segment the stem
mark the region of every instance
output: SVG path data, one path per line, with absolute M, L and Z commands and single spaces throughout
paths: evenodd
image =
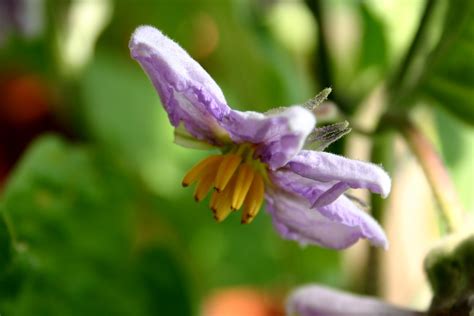
M 370 247 L 367 260 L 367 266 L 364 272 L 364 283 L 363 293 L 368 295 L 377 296 L 380 292 L 382 285 L 380 281 L 380 259 L 383 252 L 382 250 L 376 247 Z M 375 163 L 383 163 L 384 168 L 390 173 L 393 168 L 393 142 L 394 140 L 393 133 L 387 133 L 382 136 L 373 139 L 373 146 L 371 154 L 371 161 Z M 386 200 L 375 194 L 371 194 L 371 214 L 374 219 L 380 223 L 383 223 L 384 212 L 386 208 Z M 382 124 L 383 120 L 381 120 L 379 124 Z
M 448 232 L 454 232 L 459 228 L 463 212 L 463 208 L 459 200 L 454 186 L 447 170 L 440 157 L 431 143 L 417 127 L 409 121 L 406 121 L 401 127 L 402 134 L 421 165 L 421 166 L 430 185 L 440 210 L 440 215 L 445 224 Z
M 316 0 L 310 1 L 306 1 L 309 8 L 316 20 L 318 28 L 318 51 L 316 56 L 316 61 L 318 69 L 319 77 L 321 85 L 325 87 L 330 87 L 332 83 L 331 72 L 329 67 L 330 63 L 329 51 L 326 32 L 324 22 L 322 16 L 322 8 L 320 0 Z
M 318 27 L 318 48 L 314 58 L 314 73 L 317 74 L 317 78 L 320 84 L 324 88 L 330 88 L 335 84 L 333 76 L 332 77 L 330 52 L 327 33 L 323 18 L 323 9 L 320 0 L 304 0 L 315 19 Z M 341 111 L 345 113 L 349 113 L 349 108 L 348 103 L 341 99 L 338 92 L 334 88 L 331 97 L 338 106 Z
M 415 59 L 419 52 L 423 47 L 426 41 L 427 35 L 430 30 L 429 26 L 431 18 L 435 10 L 434 10 L 439 0 L 426 0 L 426 4 L 417 31 L 413 40 L 399 68 L 398 73 L 393 77 L 389 86 L 392 93 L 391 97 L 393 100 L 393 93 L 399 93 L 400 88 L 406 88 L 407 84 L 407 75 L 411 69 L 413 65 Z

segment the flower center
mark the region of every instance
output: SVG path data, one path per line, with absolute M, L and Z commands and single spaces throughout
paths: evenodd
M 210 207 L 213 212 L 215 219 L 219 222 L 223 221 L 232 211 L 236 211 L 242 208 L 242 218 L 241 223 L 246 224 L 251 222 L 255 217 L 259 211 L 264 197 L 264 180 L 267 176 L 267 166 L 254 156 L 255 152 L 255 146 L 251 144 L 242 144 L 232 147 L 229 152 L 219 155 L 213 155 L 206 158 L 201 161 L 188 172 L 183 179 L 182 185 L 186 187 L 197 181 L 194 197 L 197 202 L 202 201 L 208 193 L 212 186 L 215 190 L 212 193 L 210 201 Z

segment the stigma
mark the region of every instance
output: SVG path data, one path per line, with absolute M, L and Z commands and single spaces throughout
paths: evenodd
M 242 209 L 241 222 L 243 224 L 251 223 L 260 210 L 264 197 L 264 188 L 266 176 L 266 164 L 262 163 L 259 159 L 254 157 L 254 146 L 250 144 L 243 144 L 235 146 L 228 152 L 220 155 L 212 155 L 202 160 L 192 168 L 183 179 L 182 184 L 185 188 L 196 182 L 194 194 L 194 199 L 198 202 L 202 201 L 212 190 L 209 206 L 213 213 L 215 220 L 220 222 L 227 218 L 230 213 Z

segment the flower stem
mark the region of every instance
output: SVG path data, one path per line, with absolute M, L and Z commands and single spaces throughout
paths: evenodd
M 431 143 L 421 131 L 410 121 L 406 121 L 401 127 L 400 131 L 420 163 L 429 183 L 439 206 L 441 218 L 446 225 L 447 232 L 455 232 L 459 227 L 463 212 L 463 208 L 459 200 L 454 186 L 447 170 L 440 157 Z

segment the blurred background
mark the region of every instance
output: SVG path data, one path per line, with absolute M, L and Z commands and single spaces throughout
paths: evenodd
M 300 284 L 317 283 L 358 293 L 377 295 L 391 303 L 423 309 L 430 304 L 430 291 L 423 272 L 423 257 L 449 227 L 442 220 L 443 207 L 436 205 L 444 191 L 452 193 L 467 224 L 474 208 L 471 180 L 474 176 L 474 21 L 471 1 L 373 0 L 362 1 L 286 0 L 71 0 L 0 0 L 0 315 L 239 315 L 260 316 L 283 315 L 286 294 Z M 371 206 L 371 211 L 387 231 L 391 245 L 388 251 L 375 250 L 363 241 L 345 252 L 300 245 L 280 239 L 272 227 L 270 217 L 263 211 L 251 225 L 242 225 L 236 215 L 217 225 L 205 203 L 195 204 L 191 190 L 180 187 L 183 175 L 207 153 L 181 148 L 173 143 L 173 131 L 157 95 L 146 75 L 129 55 L 128 42 L 135 27 L 146 23 L 157 27 L 187 50 L 217 81 L 233 109 L 263 111 L 274 107 L 303 103 L 327 86 L 333 89 L 328 101 L 319 108 L 318 125 L 348 120 L 353 132 L 329 147 L 328 151 L 381 164 L 392 174 L 393 192 L 385 202 L 361 192 L 353 192 Z M 415 138 L 410 138 L 411 126 L 429 145 L 426 153 L 442 159 L 434 167 L 427 162 Z M 436 171 L 439 166 L 449 174 L 454 185 L 437 182 Z

